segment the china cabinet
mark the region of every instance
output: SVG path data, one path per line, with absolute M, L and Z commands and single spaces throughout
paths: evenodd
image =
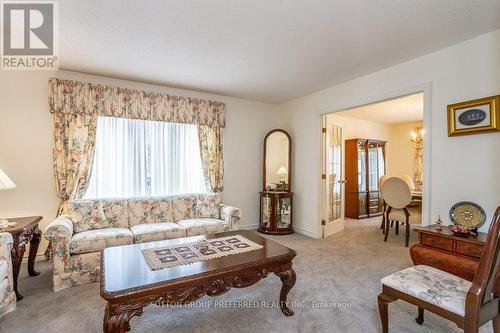
M 258 231 L 262 233 L 280 235 L 293 233 L 292 220 L 293 194 L 291 191 L 291 139 L 289 135 L 286 131 L 280 129 L 276 129 L 269 132 L 266 136 L 264 140 L 263 177 L 263 191 L 260 192 L 260 221 Z
M 385 162 L 385 147 L 386 141 L 356 138 L 345 141 L 345 178 L 346 182 L 345 189 L 346 193 L 345 210 L 345 216 L 357 219 L 378 216 L 383 214 L 383 202 L 380 195 L 379 178 L 385 174 L 386 167 Z

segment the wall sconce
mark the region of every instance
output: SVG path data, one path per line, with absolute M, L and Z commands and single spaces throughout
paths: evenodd
M 423 137 L 425 133 L 425 130 L 422 128 L 415 128 L 410 134 L 410 138 L 411 142 L 415 144 L 423 141 Z

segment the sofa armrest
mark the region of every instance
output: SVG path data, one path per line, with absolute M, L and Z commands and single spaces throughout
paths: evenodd
M 230 226 L 231 230 L 236 230 L 237 228 L 237 222 L 240 220 L 241 216 L 241 212 L 239 208 L 234 207 L 222 204 L 220 208 L 220 211 L 221 219 Z
M 2 232 L 4 233 L 0 233 L 0 259 L 4 258 L 10 260 L 11 256 L 11 252 L 13 241 L 12 235 L 11 234 L 7 232 Z
M 46 227 L 43 233 L 45 238 L 50 241 L 56 242 L 63 238 L 71 239 L 73 232 L 73 221 L 69 215 L 62 215 L 58 217 L 51 223 Z
M 62 273 L 69 261 L 70 251 L 70 242 L 73 235 L 73 222 L 69 215 L 61 215 L 46 227 L 43 233 L 46 239 L 51 242 L 52 246 L 50 254 L 54 265 L 54 273 Z

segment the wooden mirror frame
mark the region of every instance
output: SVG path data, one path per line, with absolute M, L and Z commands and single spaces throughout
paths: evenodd
M 291 182 L 292 168 L 291 164 L 292 148 L 292 140 L 289 134 L 289 133 L 282 129 L 273 129 L 267 133 L 264 139 L 263 150 L 263 191 L 267 191 L 266 186 L 266 160 L 267 144 L 267 140 L 270 135 L 276 132 L 280 132 L 286 135 L 288 139 L 288 187 L 285 192 L 291 192 Z

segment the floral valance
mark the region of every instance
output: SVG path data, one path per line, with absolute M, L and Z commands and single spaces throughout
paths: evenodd
M 225 104 L 221 102 L 205 100 L 181 96 L 174 96 L 166 94 L 129 89 L 55 78 L 50 78 L 49 83 L 49 109 L 51 113 L 60 113 L 93 115 L 159 121 L 204 125 L 212 127 L 225 127 Z

